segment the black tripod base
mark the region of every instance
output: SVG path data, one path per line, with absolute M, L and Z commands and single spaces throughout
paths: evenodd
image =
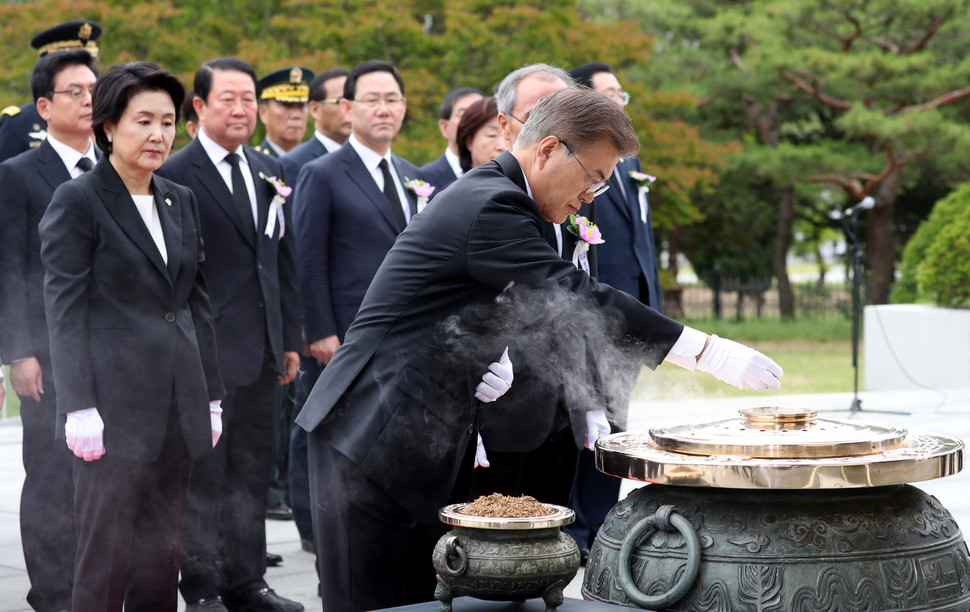
M 862 401 L 857 395 L 854 396 L 848 411 L 851 415 L 864 412 L 869 413 L 888 414 L 907 415 L 911 415 L 911 412 L 905 411 L 875 410 L 863 410 L 862 405 Z M 834 410 L 827 410 L 823 412 L 843 412 L 843 410 L 836 409 Z

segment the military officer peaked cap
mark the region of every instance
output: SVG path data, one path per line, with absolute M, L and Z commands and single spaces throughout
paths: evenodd
M 86 49 L 96 60 L 99 56 L 99 51 L 96 41 L 102 33 L 101 25 L 89 20 L 79 20 L 59 24 L 34 36 L 30 43 L 32 47 L 38 50 L 38 56 L 42 57 L 52 52 L 76 49 Z
M 260 78 L 258 84 L 260 91 L 260 100 L 275 100 L 285 103 L 306 103 L 309 99 L 309 84 L 314 77 L 314 72 L 308 68 L 295 66 L 294 67 L 279 69 Z

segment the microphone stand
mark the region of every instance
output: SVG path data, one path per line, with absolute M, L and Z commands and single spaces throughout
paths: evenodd
M 867 208 L 854 207 L 845 214 L 840 213 L 838 217 L 848 241 L 847 247 L 852 269 L 851 299 L 852 303 L 852 364 L 854 372 L 853 398 L 849 410 L 850 416 L 862 412 L 862 402 L 859 396 L 859 346 L 861 314 L 862 310 L 861 299 L 861 289 L 863 284 L 862 263 L 863 255 L 861 246 L 858 239 L 858 214 Z M 905 412 L 882 410 L 867 410 L 870 412 L 907 415 L 912 413 Z M 851 216 L 851 230 L 845 219 L 845 216 Z

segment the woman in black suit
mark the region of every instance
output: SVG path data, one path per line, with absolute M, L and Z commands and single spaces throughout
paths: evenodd
M 185 188 L 154 175 L 170 152 L 185 90 L 177 78 L 149 62 L 113 66 L 99 77 L 92 93 L 92 124 L 98 144 L 105 154 L 93 171 L 58 188 L 40 224 L 41 252 L 45 270 L 45 306 L 50 325 L 53 374 L 58 389 L 57 412 L 66 422 L 63 435 L 74 454 L 75 517 L 78 539 L 73 598 L 74 612 L 93 610 L 176 610 L 181 518 L 192 461 L 213 448 L 221 432 L 221 399 L 224 393 L 218 370 L 213 323 L 201 263 L 203 256 L 195 197 Z

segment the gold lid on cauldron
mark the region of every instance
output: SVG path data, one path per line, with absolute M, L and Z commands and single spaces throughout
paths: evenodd
M 460 503 L 447 506 L 439 510 L 439 518 L 442 522 L 453 526 L 500 530 L 516 530 L 541 529 L 564 526 L 572 523 L 575 519 L 575 512 L 568 507 L 544 503 L 542 504 L 554 511 L 550 514 L 532 517 L 518 517 L 514 518 L 498 517 L 488 517 L 465 514 L 461 511 L 470 503 Z
M 612 475 L 661 484 L 746 489 L 822 489 L 884 486 L 929 480 L 955 474 L 963 468 L 963 443 L 960 439 L 939 435 L 912 433 L 900 428 L 818 418 L 816 410 L 771 407 L 741 410 L 740 418 L 711 423 L 657 428 L 644 432 L 630 432 L 608 436 L 597 441 L 596 462 L 598 469 Z

